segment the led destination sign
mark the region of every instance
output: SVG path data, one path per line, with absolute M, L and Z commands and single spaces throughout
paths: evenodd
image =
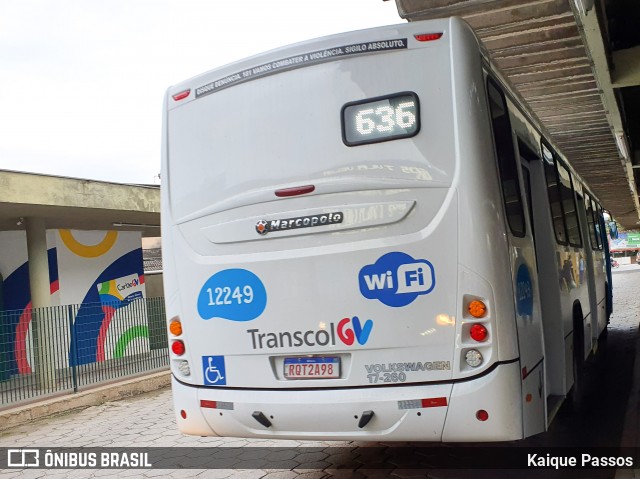
M 410 92 L 406 92 L 355 102 L 347 103 L 342 109 L 342 122 L 343 140 L 346 145 L 353 146 L 415 136 L 418 132 L 420 127 L 419 114 L 419 104 L 417 94 Z

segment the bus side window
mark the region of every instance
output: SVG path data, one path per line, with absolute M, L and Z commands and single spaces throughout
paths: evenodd
M 523 177 L 525 192 L 528 204 L 528 212 L 533 236 L 535 239 L 535 232 L 533 210 L 533 203 L 531 191 L 531 183 L 529 169 L 527 168 L 522 168 Z M 527 144 L 523 139 L 517 136 L 518 149 L 521 159 L 523 159 L 528 163 L 536 162 L 540 160 L 539 154 L 535 153 Z
M 594 218 L 596 222 L 595 226 L 598 238 L 598 244 L 600 249 L 604 249 L 603 241 L 606 241 L 606 228 L 604 228 L 604 218 L 602 209 L 600 205 L 596 204 L 596 208 Z
M 580 232 L 572 179 L 570 174 L 563 164 L 556 160 L 560 185 L 561 194 L 569 242 L 571 246 L 582 247 L 582 241 Z
M 549 200 L 553 224 L 556 240 L 559 244 L 566 245 L 567 241 L 566 229 L 563 215 L 559 184 L 556 167 L 553 158 L 553 153 L 549 150 L 543 142 L 542 148 L 544 159 L 544 165 L 548 196 Z
M 585 211 L 587 220 L 587 224 L 589 233 L 590 244 L 593 251 L 599 249 L 598 245 L 597 234 L 595 228 L 594 215 L 592 201 L 589 195 L 585 193 Z
M 602 237 L 600 233 L 601 215 L 602 215 L 600 207 L 593 201 L 592 201 L 594 220 L 594 228 L 597 241 L 598 249 L 603 251 Z
M 506 102 L 503 93 L 492 80 L 488 77 L 487 86 L 495 146 L 506 214 L 510 229 L 514 236 L 524 237 L 525 233 L 524 213 L 516 162 L 515 149 Z

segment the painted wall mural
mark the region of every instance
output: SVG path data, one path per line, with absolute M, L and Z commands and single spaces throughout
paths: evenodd
M 56 367 L 85 364 L 123 357 L 134 343 L 136 352 L 148 351 L 148 322 L 145 302 L 140 300 L 146 299 L 140 233 L 132 232 L 63 230 L 48 230 L 47 235 L 51 304 L 65 316 L 55 325 L 61 329 L 56 336 L 56 347 L 68 352 L 63 364 L 57 363 Z M 25 231 L 0 232 L 0 273 L 4 279 L 3 292 L 5 312 L 0 313 L 0 351 L 8 361 L 4 361 L 4 371 L 0 366 L 0 380 L 14 374 L 29 374 L 33 363 L 33 353 L 27 248 Z

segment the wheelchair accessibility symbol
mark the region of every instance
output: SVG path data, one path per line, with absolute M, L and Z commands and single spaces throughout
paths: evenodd
M 202 356 L 204 384 L 207 385 L 226 385 L 226 377 L 224 356 Z

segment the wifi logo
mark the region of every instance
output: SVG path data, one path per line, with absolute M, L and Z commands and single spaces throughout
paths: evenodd
M 376 299 L 390 307 L 403 307 L 414 301 L 418 296 L 430 293 L 435 286 L 435 271 L 433 266 L 429 261 L 422 259 L 415 259 L 406 253 L 398 252 L 391 252 L 382 256 L 373 264 L 364 266 L 359 273 L 359 285 L 361 294 L 368 299 Z

